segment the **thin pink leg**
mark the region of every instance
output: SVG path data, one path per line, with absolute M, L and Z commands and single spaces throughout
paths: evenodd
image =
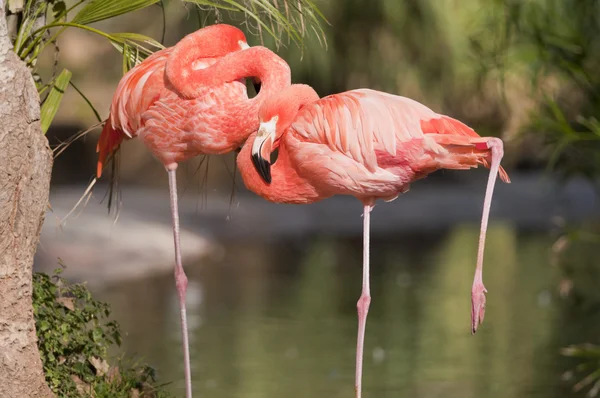
M 362 293 L 357 303 L 358 321 L 358 334 L 357 341 L 356 364 L 355 386 L 356 398 L 360 398 L 362 394 L 362 371 L 364 348 L 364 342 L 367 316 L 371 300 L 370 292 L 369 259 L 369 246 L 370 224 L 370 213 L 373 206 L 369 204 L 364 206 L 363 220 L 364 224 L 363 231 L 363 272 Z
M 191 372 L 190 365 L 189 343 L 187 323 L 186 302 L 186 293 L 188 281 L 183 268 L 181 258 L 178 207 L 177 187 L 176 180 L 176 166 L 167 169 L 169 177 L 170 200 L 172 216 L 175 251 L 175 265 L 174 272 L 177 290 L 179 295 L 181 322 L 183 345 L 185 374 L 186 390 L 186 398 L 192 398 Z
M 479 325 L 483 322 L 485 313 L 486 295 L 487 291 L 482 280 L 482 270 L 486 236 L 492 197 L 496 180 L 498 175 L 500 163 L 503 156 L 503 144 L 501 140 L 497 138 L 492 138 L 487 141 L 487 146 L 491 151 L 491 163 L 489 175 L 484 202 L 478 249 L 477 262 L 472 289 L 472 297 L 471 320 L 472 334 L 475 334 Z

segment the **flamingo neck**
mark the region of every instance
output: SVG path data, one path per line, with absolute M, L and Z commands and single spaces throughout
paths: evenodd
M 296 204 L 306 204 L 313 203 L 327 197 L 319 193 L 315 187 L 308 181 L 299 176 L 292 164 L 285 145 L 280 146 L 277 160 L 271 167 L 271 174 L 272 180 L 269 185 L 263 180 L 256 170 L 251 160 L 251 149 L 256 133 L 254 133 L 247 141 L 237 158 L 237 164 L 245 184 L 248 189 L 269 201 L 277 203 Z
M 178 92 L 185 91 L 188 86 L 194 83 L 193 74 L 197 60 L 205 60 L 218 59 L 230 53 L 238 51 L 242 48 L 240 43 L 246 42 L 243 32 L 232 26 L 224 24 L 219 24 L 205 27 L 187 35 L 174 46 L 170 48 L 170 54 L 166 62 L 164 74 L 166 86 L 171 85 Z
M 259 116 L 262 118 L 269 117 L 267 115 L 275 115 L 278 117 L 277 128 L 277 137 L 278 139 L 288 128 L 292 124 L 301 108 L 306 105 L 319 100 L 319 96 L 311 86 L 304 84 L 293 84 L 284 88 L 267 99 L 261 107 Z
M 231 82 L 245 78 L 256 77 L 261 80 L 261 89 L 258 95 L 250 101 L 256 108 L 268 97 L 274 95 L 291 84 L 291 71 L 286 62 L 266 47 L 256 46 L 248 49 L 227 54 L 209 68 L 189 71 L 189 78 L 186 84 L 181 86 L 181 95 L 188 98 L 197 98 L 208 90 L 224 83 Z

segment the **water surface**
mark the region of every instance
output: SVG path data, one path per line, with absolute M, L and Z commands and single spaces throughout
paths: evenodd
M 563 397 L 572 396 L 560 376 L 571 363 L 559 355 L 560 347 L 590 339 L 594 330 L 588 316 L 574 312 L 556 294 L 559 270 L 549 264 L 550 237 L 546 233 L 518 231 L 509 224 L 493 223 L 489 229 L 483 280 L 489 292 L 485 321 L 475 336 L 470 335 L 470 295 L 478 236 L 478 225 L 460 225 L 437 235 L 405 236 L 376 235 L 372 237 L 372 303 L 368 319 L 364 373 L 364 397 L 442 397 L 446 398 Z M 245 239 L 226 243 L 220 258 L 188 261 L 191 352 L 195 394 L 211 398 L 353 397 L 356 332 L 356 301 L 360 293 L 362 237 L 310 236 L 283 240 Z M 124 284 L 100 292 L 99 297 L 113 304 L 114 315 L 128 334 L 124 339 L 124 349 L 140 355 L 156 368 L 161 381 L 172 381 L 171 391 L 183 397 L 183 372 L 177 298 L 171 273 L 160 277 Z

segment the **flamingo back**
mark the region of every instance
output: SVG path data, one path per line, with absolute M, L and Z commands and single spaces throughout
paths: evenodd
M 457 120 L 436 113 L 429 108 L 411 99 L 368 89 L 358 89 L 325 97 L 302 108 L 291 127 L 300 139 L 307 142 L 324 144 L 331 150 L 345 156 L 362 165 L 372 174 L 382 167 L 381 163 L 397 157 L 399 152 L 404 148 L 411 148 L 416 139 L 429 153 L 441 155 L 455 149 L 459 152 L 486 151 L 485 143 L 488 139 L 479 136 L 474 130 Z M 448 163 L 439 165 L 450 168 L 466 168 L 474 166 L 467 163 L 462 166 L 458 163 L 453 167 Z M 484 157 L 478 156 L 475 161 L 488 165 Z M 505 171 L 501 169 L 501 179 L 509 181 Z
M 166 93 L 175 91 L 175 97 L 177 90 L 165 79 L 165 66 L 173 46 L 154 53 L 139 64 L 126 73 L 120 81 L 114 94 L 110 109 L 110 115 L 106 122 L 98 142 L 97 151 L 99 155 L 97 170 L 97 177 L 101 176 L 103 166 L 108 156 L 117 149 L 124 139 L 135 137 L 144 126 L 143 114 L 149 109 Z M 203 58 L 195 61 L 191 69 L 200 69 L 208 67 L 216 62 L 218 58 Z
M 119 82 L 111 104 L 109 117 L 106 121 L 97 145 L 98 158 L 97 177 L 101 176 L 104 164 L 109 155 L 117 149 L 124 139 L 134 137 L 141 124 L 141 110 L 147 109 L 156 99 L 164 86 L 164 70 L 166 61 L 171 49 L 167 48 L 153 54 L 127 72 Z
M 250 116 L 256 113 L 248 110 L 248 97 L 245 83 L 236 80 L 211 89 L 199 97 L 189 100 L 184 99 L 175 93 L 165 91 L 158 100 L 153 103 L 148 110 L 141 115 L 143 127 L 138 131 L 139 136 L 154 155 L 164 164 L 179 163 L 200 153 L 207 154 L 220 154 L 229 152 L 241 146 L 252 128 L 256 129 L 258 125 L 258 118 Z
M 329 96 L 303 107 L 291 127 L 297 133 L 308 141 L 326 144 L 330 149 L 341 153 L 362 164 L 370 171 L 376 171 L 377 165 L 376 148 L 381 148 L 392 156 L 396 154 L 398 141 L 403 142 L 416 138 L 423 139 L 423 132 L 420 127 L 420 121 L 424 119 L 428 120 L 437 116 L 432 110 L 410 99 L 367 89 L 359 89 Z

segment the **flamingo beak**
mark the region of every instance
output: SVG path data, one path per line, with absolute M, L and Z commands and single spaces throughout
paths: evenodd
M 261 124 L 252 146 L 252 160 L 255 167 L 260 176 L 267 184 L 271 184 L 271 166 L 270 159 L 272 151 L 276 128 L 276 120 L 274 119 L 273 121 Z
M 245 50 L 251 47 L 249 45 L 247 42 L 240 40 L 238 43 L 240 47 L 241 50 Z

